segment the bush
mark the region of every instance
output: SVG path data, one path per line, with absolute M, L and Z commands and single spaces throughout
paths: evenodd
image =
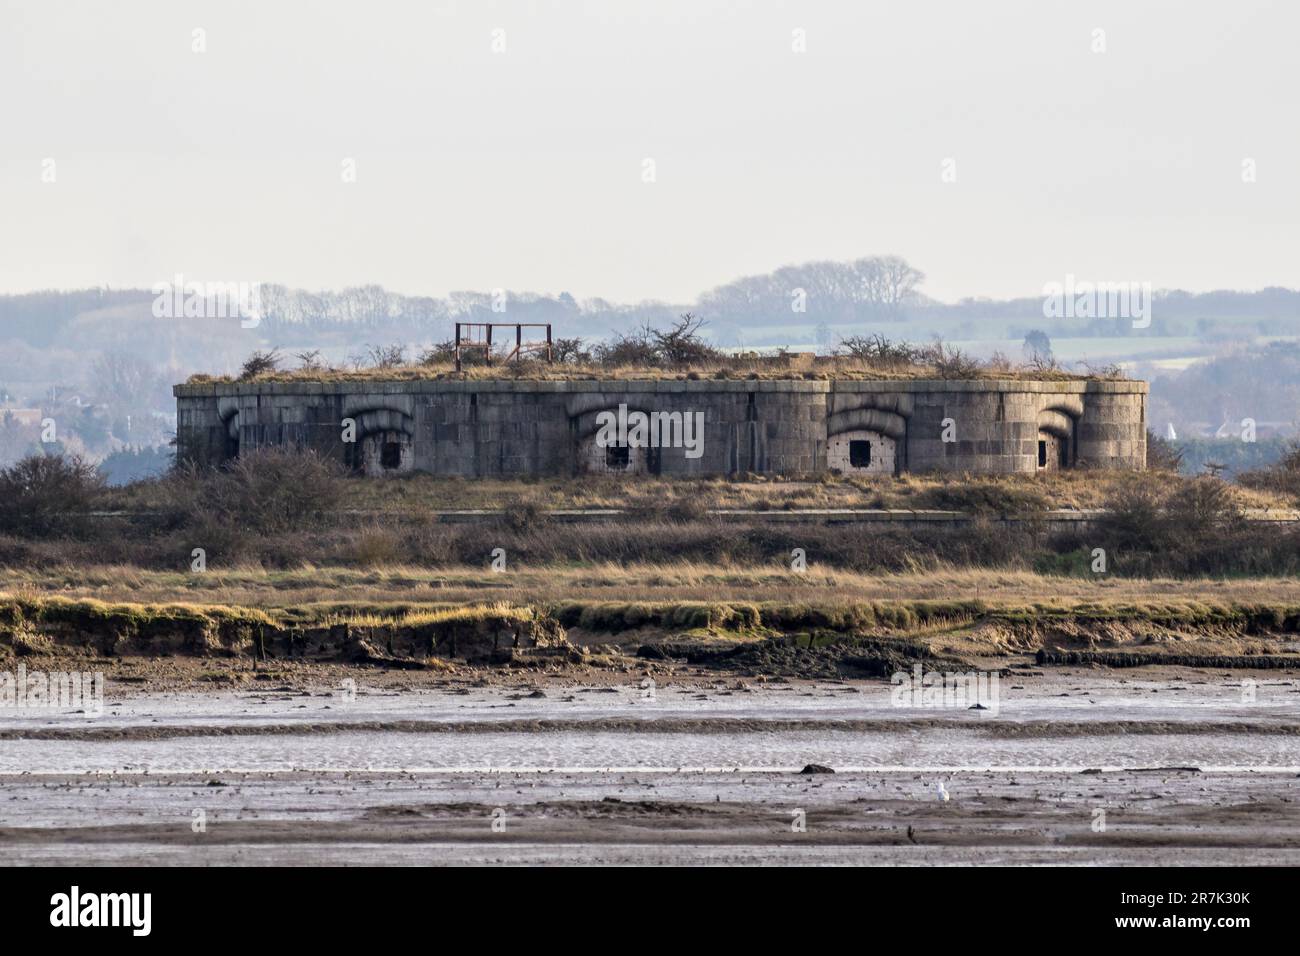
M 504 519 L 507 526 L 516 533 L 528 533 L 543 529 L 550 523 L 550 517 L 546 510 L 537 502 L 525 500 L 514 500 L 504 509 Z
M 1177 474 L 1181 470 L 1184 458 L 1183 453 L 1170 441 L 1155 434 L 1148 430 L 1147 435 L 1147 455 L 1146 464 L 1148 470 L 1172 474 Z
M 625 334 L 616 334 L 610 342 L 597 344 L 592 351 L 593 357 L 603 365 L 611 367 L 616 366 L 651 367 L 658 365 L 659 357 L 651 338 L 651 332 L 648 328 L 638 330 Z
M 1203 476 L 1170 484 L 1158 481 L 1135 482 L 1122 489 L 1107 502 L 1107 512 L 1099 521 L 1099 530 L 1105 547 L 1116 555 L 1125 575 L 1237 573 L 1244 571 L 1243 556 L 1249 551 L 1255 554 L 1251 559 L 1273 563 L 1268 542 L 1259 540 L 1260 530 L 1248 527 L 1227 483 L 1217 478 Z
M 605 366 L 658 367 L 681 367 L 719 362 L 725 356 L 698 333 L 705 323 L 690 313 L 685 313 L 667 330 L 656 330 L 648 324 L 629 333 L 616 334 L 610 342 L 596 345 L 591 351 L 591 356 Z
M 1300 444 L 1294 444 L 1284 454 L 1280 460 L 1268 467 L 1249 470 L 1239 475 L 1237 481 L 1244 486 L 1260 490 L 1272 491 L 1290 497 L 1300 504 Z
M 87 511 L 93 510 L 105 486 L 104 478 L 97 468 L 77 456 L 35 454 L 27 457 L 0 471 L 0 529 L 22 536 L 69 532 L 82 527 Z
M 1232 493 L 1231 486 L 1225 481 L 1207 477 L 1199 477 L 1191 480 L 1177 483 L 1167 497 L 1165 503 L 1165 518 L 1175 525 L 1180 536 L 1191 543 L 1211 541 L 1213 535 L 1240 526 L 1244 516 Z
M 698 334 L 705 322 L 689 313 L 684 313 L 672 327 L 665 331 L 654 331 L 650 333 L 656 353 L 662 362 L 670 366 L 685 366 L 715 362 L 721 357 L 721 353 Z
M 1122 487 L 1105 502 L 1105 514 L 1098 520 L 1099 527 L 1108 545 L 1115 549 L 1154 550 L 1167 544 L 1168 525 L 1162 512 L 1163 500 L 1158 487 L 1153 481 L 1133 482 Z
M 572 338 L 556 337 L 552 343 L 552 356 L 555 363 L 562 364 L 585 364 L 591 361 L 592 357 L 581 338 L 576 337 Z
M 867 336 L 852 336 L 841 340 L 839 350 L 856 360 L 864 362 L 871 366 L 887 368 L 912 365 L 920 360 L 921 350 L 904 341 L 895 342 L 878 333 Z
M 980 378 L 983 368 L 979 360 L 957 348 L 936 340 L 932 345 L 922 350 L 922 360 L 932 365 L 940 378 L 958 380 Z
M 278 370 L 280 358 L 277 350 L 274 349 L 266 352 L 256 351 L 243 363 L 239 377 L 241 381 L 251 380 L 261 375 L 271 373 Z
M 448 340 L 431 345 L 421 352 L 417 360 L 418 364 L 424 366 L 431 366 L 447 364 L 454 362 L 456 345 L 454 341 Z
M 401 367 L 405 364 L 405 346 L 398 344 L 384 346 L 380 345 L 371 345 L 366 348 L 366 358 L 370 365 L 378 369 L 389 369 Z
M 997 481 L 975 481 L 963 484 L 943 484 L 923 491 L 916 497 L 916 507 L 924 509 L 947 510 L 986 515 L 1029 515 L 1041 513 L 1049 509 L 1050 503 L 1044 492 L 1037 488 Z
M 159 484 L 170 511 L 185 527 L 219 532 L 223 537 L 233 534 L 267 535 L 308 528 L 334 512 L 344 496 L 346 472 L 341 465 L 308 451 L 268 448 L 245 453 L 215 470 L 206 471 L 185 465 Z

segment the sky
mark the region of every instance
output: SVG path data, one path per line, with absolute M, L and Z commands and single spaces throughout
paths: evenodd
M 609 0 L 597 2 L 186 0 L 0 0 L 0 293 L 96 286 L 147 287 L 163 280 L 273 282 L 313 290 L 375 283 L 409 295 L 503 288 L 623 301 L 685 301 L 732 279 L 810 260 L 900 254 L 928 276 L 921 290 L 934 298 L 1033 296 L 1064 277 L 1198 290 L 1300 285 L 1299 3 L 1255 0 L 1086 2 L 959 0 L 744 2 Z

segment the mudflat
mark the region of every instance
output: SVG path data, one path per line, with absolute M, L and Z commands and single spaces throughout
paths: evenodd
M 761 680 L 697 671 L 644 674 L 400 673 L 352 668 L 302 667 L 292 677 L 227 686 L 191 679 L 107 684 L 102 714 L 0 712 L 0 846 L 8 863 L 318 864 L 639 863 L 936 864 L 1036 863 L 1253 865 L 1300 862 L 1300 675 L 1291 670 L 1031 668 L 1003 672 L 995 711 L 958 706 L 899 706 L 889 680 Z

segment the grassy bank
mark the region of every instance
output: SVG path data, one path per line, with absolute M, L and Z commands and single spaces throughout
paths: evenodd
M 1106 507 L 1121 493 L 1156 482 L 1180 484 L 1190 479 L 1128 472 L 1084 470 L 1031 475 L 916 475 L 859 477 L 829 476 L 806 480 L 772 477 L 676 479 L 651 476 L 586 476 L 579 479 L 470 479 L 438 477 L 419 473 L 384 479 L 345 478 L 341 507 L 349 510 L 411 516 L 434 511 L 504 509 L 518 512 L 566 509 L 621 509 L 649 517 L 699 517 L 705 510 L 879 509 L 953 510 L 977 514 L 1022 515 L 1057 509 L 1097 509 Z M 148 512 L 167 507 L 170 502 L 158 482 L 142 482 L 109 490 L 98 504 L 102 510 Z M 1251 488 L 1227 484 L 1232 501 L 1240 508 L 1277 509 L 1300 507 L 1300 500 L 1268 487 Z
M 277 608 L 341 603 L 406 603 L 459 605 L 489 602 L 552 604 L 572 599 L 587 602 L 751 601 L 832 605 L 862 601 L 984 601 L 994 605 L 1063 603 L 1282 604 L 1299 599 L 1300 591 L 1294 578 L 1129 578 L 1096 575 L 1062 577 L 1025 570 L 942 567 L 929 570 L 874 574 L 820 566 L 815 557 L 806 573 L 796 573 L 777 560 L 763 566 L 677 561 L 662 563 L 600 563 L 564 567 L 509 564 L 507 572 L 492 572 L 485 557 L 476 567 L 437 569 L 413 565 L 386 565 L 363 569 L 309 564 L 285 570 L 246 565 L 195 573 L 187 570 L 163 571 L 116 565 L 62 565 L 46 569 L 0 568 L 0 595 L 36 599 L 58 597 L 108 602 L 182 603 L 259 607 L 272 614 Z
M 684 659 L 693 663 L 817 675 L 857 672 L 881 676 L 917 658 L 951 662 L 987 657 L 1073 660 L 1072 655 L 1103 664 L 1107 654 L 1128 655 L 1127 662 L 1230 660 L 1268 659 L 1267 666 L 1300 666 L 1300 602 L 1123 601 L 855 600 L 617 601 L 565 600 L 547 603 L 321 602 L 268 608 L 183 602 L 159 604 L 28 595 L 0 595 L 0 656 L 7 658 L 71 656 L 106 658 L 147 657 L 250 658 L 263 661 L 338 662 L 402 668 L 427 668 L 433 661 L 539 666 L 600 663 L 614 667 L 627 658 Z

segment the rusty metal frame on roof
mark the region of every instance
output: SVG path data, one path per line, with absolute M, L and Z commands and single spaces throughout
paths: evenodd
M 504 362 L 519 361 L 527 355 L 543 353 L 547 362 L 553 362 L 552 327 L 550 323 L 481 323 L 455 322 L 454 349 L 455 367 L 458 372 L 462 367 L 462 355 L 466 353 L 483 352 L 485 365 L 491 366 L 493 361 L 493 329 L 515 329 L 514 346 L 505 355 Z M 523 329 L 545 329 L 545 341 L 524 342 Z

